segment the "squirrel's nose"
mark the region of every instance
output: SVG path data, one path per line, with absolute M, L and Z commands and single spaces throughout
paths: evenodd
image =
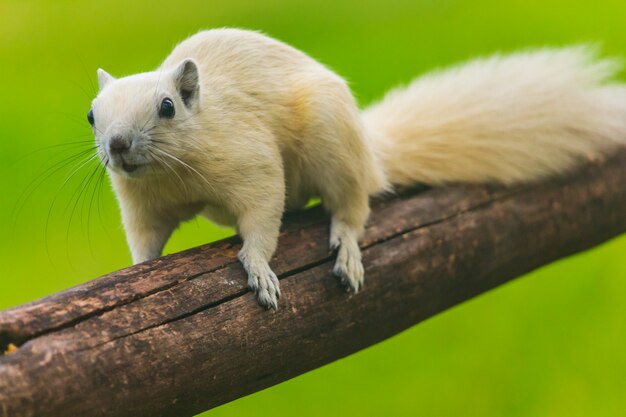
M 116 135 L 110 138 L 109 144 L 109 148 L 111 152 L 116 153 L 122 153 L 130 149 L 131 145 L 130 141 L 125 139 L 120 135 Z

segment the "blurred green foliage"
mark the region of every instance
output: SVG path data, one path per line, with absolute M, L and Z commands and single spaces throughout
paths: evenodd
M 428 70 L 482 54 L 538 45 L 600 40 L 606 53 L 621 54 L 626 51 L 626 5 L 625 1 L 535 0 L 495 1 L 424 0 L 350 1 L 313 0 L 127 1 L 76 2 L 72 1 L 0 0 L 0 234 L 0 308 L 8 307 L 72 286 L 130 263 L 113 196 L 106 178 L 98 192 L 93 179 L 82 196 L 75 192 L 97 164 L 88 165 L 71 177 L 77 162 L 61 168 L 24 199 L 24 191 L 54 164 L 90 146 L 91 136 L 85 117 L 94 93 L 95 69 L 101 66 L 116 76 L 154 69 L 177 41 L 203 28 L 230 26 L 258 29 L 302 49 L 348 78 L 360 101 L 366 104 L 389 88 Z M 581 255 L 553 264 L 452 310 L 379 345 L 291 381 L 213 410 L 206 415 L 285 416 L 348 415 L 371 416 L 623 416 L 626 409 L 626 309 L 622 306 L 626 297 L 626 238 L 621 238 Z M 198 220 L 184 226 L 167 246 L 168 253 L 231 234 Z M 75 146 L 55 146 L 83 140 Z

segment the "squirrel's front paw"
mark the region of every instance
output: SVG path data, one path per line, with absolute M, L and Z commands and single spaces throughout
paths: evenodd
M 269 309 L 272 308 L 276 311 L 278 303 L 278 299 L 280 295 L 279 281 L 273 271 L 268 267 L 252 267 L 248 272 L 248 284 L 249 288 L 256 292 L 257 300 L 260 305 Z
M 343 242 L 339 247 L 336 263 L 333 269 L 333 274 L 341 279 L 342 284 L 346 285 L 350 291 L 356 293 L 363 287 L 364 279 L 364 270 L 361 259 L 361 254 L 357 244 L 350 245 L 350 242 Z

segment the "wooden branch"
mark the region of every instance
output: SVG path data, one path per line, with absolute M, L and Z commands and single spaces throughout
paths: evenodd
M 328 221 L 319 208 L 287 219 L 272 268 L 280 275 L 283 295 L 278 312 L 262 310 L 245 287 L 246 277 L 235 256 L 240 245 L 236 239 L 229 239 L 119 271 L 57 294 L 0 313 L 0 349 L 5 350 L 12 343 L 18 350 L 0 357 L 0 415 L 4 417 L 89 416 L 189 416 L 278 383 L 367 347 L 439 312 L 546 263 L 600 243 L 626 230 L 626 150 L 621 150 L 604 162 L 594 161 L 567 178 L 515 189 L 462 186 L 405 193 L 393 199 L 377 201 L 362 244 L 366 278 L 365 289 L 357 295 L 348 295 L 331 274 L 333 256 L 327 250 Z

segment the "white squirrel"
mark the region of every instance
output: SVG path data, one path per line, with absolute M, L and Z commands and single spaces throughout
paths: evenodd
M 107 167 L 121 210 L 128 242 L 135 264 L 159 257 L 167 240 L 180 223 L 201 214 L 218 223 L 236 226 L 244 242 L 238 256 L 248 274 L 248 284 L 262 306 L 276 309 L 280 283 L 268 264 L 275 250 L 284 209 L 300 209 L 313 197 L 319 197 L 331 215 L 330 247 L 338 252 L 333 272 L 355 293 L 363 284 L 364 274 L 358 242 L 369 213 L 368 196 L 391 190 L 393 185 L 421 184 L 438 185 L 454 182 L 491 182 L 507 184 L 532 181 L 564 172 L 588 154 L 600 154 L 626 141 L 626 86 L 609 81 L 619 67 L 613 60 L 597 59 L 592 49 L 584 46 L 540 50 L 477 60 L 456 68 L 421 77 L 407 87 L 392 91 L 379 103 L 360 111 L 344 79 L 295 48 L 256 32 L 234 29 L 219 29 L 200 32 L 179 44 L 157 70 L 116 79 L 103 70 L 98 70 L 99 91 L 88 114 L 100 158 Z

